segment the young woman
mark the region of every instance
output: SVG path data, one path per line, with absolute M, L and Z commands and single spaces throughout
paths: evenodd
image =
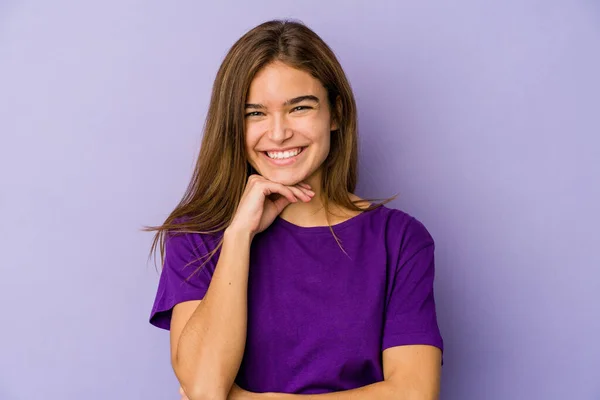
M 357 181 L 357 119 L 355 102 L 349 83 L 333 52 L 315 33 L 299 22 L 269 21 L 247 32 L 230 50 L 216 75 L 201 148 L 193 177 L 184 198 L 161 226 L 147 229 L 157 231 L 152 250 L 160 244 L 163 267 L 150 322 L 159 328 L 170 329 L 172 364 L 184 398 L 197 399 L 410 399 L 436 399 L 439 391 L 443 344 L 437 322 L 433 290 L 434 272 L 434 240 L 418 220 L 397 209 L 363 199 L 353 194 Z

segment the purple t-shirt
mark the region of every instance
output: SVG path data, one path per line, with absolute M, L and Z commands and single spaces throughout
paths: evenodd
M 277 392 L 303 394 L 314 394 L 352 389 L 383 380 L 382 351 L 390 347 L 413 344 L 433 345 L 443 350 L 443 342 L 437 322 L 433 288 L 434 276 L 434 241 L 424 226 L 418 220 L 399 210 L 381 206 L 333 226 L 347 254 L 342 251 L 327 227 L 300 227 L 278 217 L 269 228 L 255 236 L 251 246 L 248 291 L 248 324 L 246 348 L 236 382 L 242 388 L 256 392 Z M 179 302 L 202 299 L 207 291 L 220 251 L 197 273 L 186 280 L 204 260 L 185 266 L 214 249 L 221 236 L 186 233 L 170 236 L 166 243 L 165 261 L 149 323 L 169 330 L 172 307 Z

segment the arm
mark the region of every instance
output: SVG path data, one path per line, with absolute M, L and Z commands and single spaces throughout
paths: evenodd
M 180 303 L 174 307 L 171 325 L 171 354 L 173 369 L 184 390 L 191 400 L 214 399 L 225 399 L 232 385 L 240 365 L 246 340 L 247 306 L 247 287 L 250 244 L 252 239 L 251 235 L 236 231 L 225 231 L 223 246 L 210 286 L 203 300 Z
M 173 368 L 185 394 L 192 400 L 224 400 L 239 392 L 233 383 L 238 372 L 244 352 L 247 328 L 247 293 L 250 247 L 254 235 L 266 229 L 288 204 L 301 200 L 308 203 L 315 194 L 304 182 L 292 187 L 269 181 L 259 175 L 250 175 L 234 217 L 225 232 L 223 246 L 207 291 L 202 301 L 188 304 L 180 304 L 174 307 L 171 323 L 171 351 Z
M 229 399 L 249 399 L 314 400 L 365 400 L 370 399 L 387 400 L 437 400 L 439 396 L 441 373 L 441 351 L 437 347 L 426 345 L 408 345 L 392 347 L 383 351 L 384 381 L 376 383 L 355 389 L 325 394 L 305 395 L 270 393 L 260 394 L 243 392 L 239 397 Z

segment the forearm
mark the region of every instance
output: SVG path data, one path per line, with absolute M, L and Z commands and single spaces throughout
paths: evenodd
M 409 386 L 402 386 L 393 382 L 383 381 L 354 389 L 330 393 L 302 395 L 294 394 L 270 393 L 264 395 L 263 399 L 300 400 L 369 400 L 373 399 L 384 400 L 402 400 L 425 399 Z M 255 397 L 258 400 L 260 397 Z
M 247 310 L 247 293 L 249 258 L 251 236 L 237 232 L 227 231 L 216 268 L 207 293 L 186 324 L 179 339 L 174 367 L 177 376 L 191 399 L 198 395 L 219 398 L 225 398 L 235 378 L 242 359 L 246 338 Z

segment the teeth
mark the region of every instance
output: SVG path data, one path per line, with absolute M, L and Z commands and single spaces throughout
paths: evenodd
M 275 159 L 285 159 L 293 157 L 297 155 L 301 152 L 301 148 L 297 148 L 297 149 L 289 151 L 281 152 L 267 152 L 267 154 L 270 158 Z

